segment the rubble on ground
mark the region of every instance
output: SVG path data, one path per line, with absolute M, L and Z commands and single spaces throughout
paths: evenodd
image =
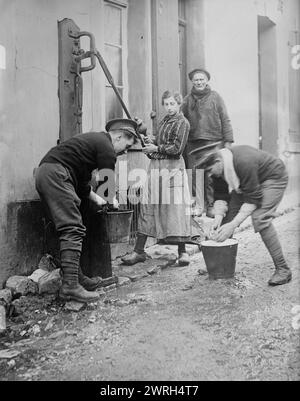
M 9 277 L 6 283 L 6 289 L 10 290 L 12 293 L 14 297 L 19 296 L 30 294 L 36 294 L 38 290 L 37 285 L 37 284 L 25 276 L 16 276 L 18 275 Z
M 0 290 L 0 304 L 4 304 L 4 306 L 6 306 L 10 304 L 12 300 L 12 294 L 11 290 L 7 289 Z
M 89 324 L 95 323 L 102 308 L 120 308 L 147 301 L 145 297 L 134 294 L 124 297 L 116 297 L 118 289 L 124 293 L 128 285 L 143 278 L 159 274 L 161 270 L 176 263 L 176 246 L 158 245 L 148 249 L 149 253 L 147 263 L 130 266 L 123 265 L 119 259 L 113 261 L 113 277 L 102 279 L 101 286 L 96 290 L 101 296 L 101 302 L 86 304 L 72 301 L 66 302 L 61 301 L 57 295 L 62 282 L 61 271 L 57 262 L 49 255 L 44 255 L 38 265 L 36 270 L 29 276 L 12 276 L 7 280 L 5 288 L 0 291 L 0 314 L 3 309 L 0 318 L 0 358 L 0 371 L 13 371 L 26 362 L 30 368 L 32 344 L 45 338 L 56 340 L 69 334 L 66 328 L 77 319 L 86 319 Z M 197 246 L 189 246 L 188 252 L 192 254 L 198 251 Z
M 57 294 L 62 284 L 62 278 L 60 273 L 60 269 L 56 269 L 54 270 L 46 273 L 45 275 L 41 276 L 38 282 L 38 290 L 39 294 Z

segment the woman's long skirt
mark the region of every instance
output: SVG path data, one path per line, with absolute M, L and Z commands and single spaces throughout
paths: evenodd
M 138 227 L 138 232 L 170 243 L 185 242 L 189 240 L 191 235 L 190 212 L 190 194 L 188 185 L 188 181 L 183 158 L 178 159 L 151 160 L 148 171 L 147 180 L 142 190 L 141 205 Z

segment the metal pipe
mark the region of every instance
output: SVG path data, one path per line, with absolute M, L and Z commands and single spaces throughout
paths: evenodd
M 98 50 L 95 50 L 95 54 L 99 62 L 100 66 L 101 66 L 106 77 L 108 81 L 112 87 L 122 107 L 128 118 L 128 119 L 132 119 L 132 118 L 115 84 L 112 76 L 103 58 Z M 136 129 L 136 133 L 141 143 L 141 147 L 145 147 L 145 143 L 144 140 L 138 131 Z

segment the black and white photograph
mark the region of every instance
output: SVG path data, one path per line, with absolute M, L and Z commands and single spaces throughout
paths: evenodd
M 143 396 L 202 396 L 201 382 L 296 382 L 300 380 L 300 29 L 300 0 L 0 0 L 0 382 L 94 382 L 89 398 L 110 397 L 133 398 Z

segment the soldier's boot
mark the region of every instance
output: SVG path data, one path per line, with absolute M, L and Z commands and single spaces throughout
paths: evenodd
M 281 285 L 287 283 L 292 280 L 292 275 L 291 271 L 287 265 L 282 250 L 281 245 L 278 238 L 277 233 L 272 223 L 260 232 L 261 237 L 271 256 L 273 260 L 275 267 L 275 272 L 267 283 L 271 286 Z
M 80 255 L 80 251 L 70 250 L 62 250 L 61 253 L 61 266 L 63 277 L 63 282 L 61 287 L 59 291 L 59 296 L 62 300 L 67 301 L 75 301 L 84 303 L 93 302 L 99 300 L 99 293 L 85 290 L 78 282 L 78 275 Z
M 291 281 L 292 277 L 292 273 L 288 266 L 284 266 L 286 267 L 282 267 L 276 268 L 275 272 L 267 283 L 271 286 L 282 285 L 287 283 Z
M 83 287 L 88 291 L 93 291 L 100 287 L 102 283 L 102 278 L 98 276 L 94 277 L 91 278 L 83 274 L 83 273 L 80 266 L 79 267 L 78 274 L 78 278 L 79 284 Z

